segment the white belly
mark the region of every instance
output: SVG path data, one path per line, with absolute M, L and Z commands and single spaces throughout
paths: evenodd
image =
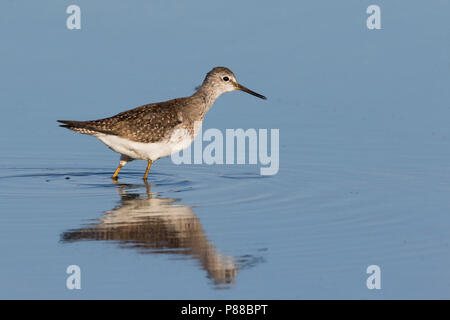
M 127 156 L 131 158 L 136 159 L 156 161 L 157 159 L 165 157 L 189 147 L 194 138 L 187 131 L 181 130 L 178 134 L 172 135 L 171 138 L 164 141 L 153 143 L 144 143 L 132 141 L 118 136 L 101 134 L 95 136 L 114 151 Z

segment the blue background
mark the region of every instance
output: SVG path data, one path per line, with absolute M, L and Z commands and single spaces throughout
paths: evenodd
M 450 42 L 449 1 L 282 1 L 194 1 L 7 1 L 0 5 L 1 66 L 0 87 L 0 298 L 245 298 L 249 299 L 346 298 L 450 298 L 449 253 L 450 201 L 449 100 Z M 201 223 L 208 244 L 240 266 L 234 283 L 222 288 L 209 279 L 197 256 L 161 249 L 144 253 L 115 241 L 60 241 L 63 233 L 97 221 L 120 206 L 120 189 L 109 180 L 119 157 L 93 138 L 77 135 L 57 127 L 56 119 L 86 120 L 106 117 L 136 106 L 191 94 L 209 70 L 216 65 L 229 66 L 244 85 L 269 97 L 266 102 L 237 91 L 221 96 L 206 117 L 204 128 L 280 128 L 280 172 L 272 177 L 260 177 L 258 166 L 213 165 L 175 166 L 168 158 L 156 162 L 150 175 L 151 191 L 156 198 L 177 199 L 177 204 L 192 211 Z M 129 184 L 126 192 L 141 199 L 147 197 L 141 177 L 146 164 L 137 160 L 123 169 L 121 182 Z M 81 6 L 82 30 L 67 30 L 65 8 L 72 3 Z M 82 290 L 66 290 L 67 265 L 78 264 L 82 271 Z M 382 290 L 366 289 L 366 267 L 373 264 L 381 266 Z M 366 8 L 373 3 L 381 7 L 382 30 L 366 29 Z

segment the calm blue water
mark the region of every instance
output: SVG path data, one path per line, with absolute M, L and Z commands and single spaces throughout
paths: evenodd
M 133 5 L 120 1 L 78 1 L 82 11 L 82 29 L 70 31 L 65 26 L 69 1 L 3 2 L 0 6 L 1 61 L 0 94 L 0 298 L 237 298 L 257 298 L 450 298 L 449 251 L 450 231 L 450 88 L 450 1 L 292 1 L 279 4 L 272 1 L 240 1 L 183 3 L 179 1 L 135 1 Z M 203 128 L 280 128 L 280 169 L 278 175 L 262 177 L 256 165 L 175 165 L 166 158 L 153 164 L 148 187 L 141 179 L 146 163 L 137 160 L 124 168 L 118 185 L 110 181 L 119 157 L 95 139 L 58 128 L 56 118 L 83 120 L 105 117 L 139 105 L 191 94 L 207 72 L 215 65 L 229 66 L 243 84 L 269 97 L 266 102 L 237 91 L 222 95 L 208 114 Z M 369 31 L 366 27 L 366 7 L 371 4 L 381 5 L 382 30 Z M 66 267 L 74 264 L 81 267 L 82 290 L 66 290 Z M 381 267 L 381 290 L 366 289 L 366 267 L 375 264 Z

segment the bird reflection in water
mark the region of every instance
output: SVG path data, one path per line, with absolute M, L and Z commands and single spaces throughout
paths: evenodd
M 61 235 L 61 242 L 71 242 L 85 240 L 110 240 L 115 241 L 123 248 L 133 248 L 142 253 L 156 254 L 158 253 L 184 255 L 198 260 L 202 268 L 207 271 L 208 276 L 218 288 L 223 287 L 225 288 L 234 282 L 238 271 L 238 262 L 234 257 L 226 256 L 218 253 L 206 236 L 199 219 L 188 205 L 179 204 L 177 199 L 154 197 L 150 191 L 150 186 L 146 183 L 146 193 L 143 198 L 141 193 L 131 192 L 141 185 L 117 184 L 119 193 L 121 197 L 120 205 L 112 210 L 105 213 L 98 223 L 89 224 L 82 228 L 67 231 Z

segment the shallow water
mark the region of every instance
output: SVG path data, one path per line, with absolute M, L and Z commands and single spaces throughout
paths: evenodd
M 132 7 L 110 0 L 107 6 L 80 0 L 83 13 L 82 31 L 65 30 L 65 6 L 44 1 L 39 4 L 2 3 L 0 11 L 3 37 L 2 58 L 0 140 L 0 298 L 270 298 L 450 298 L 449 254 L 450 224 L 449 80 L 448 3 L 382 3 L 383 31 L 365 30 L 366 1 L 286 3 L 284 8 L 270 2 L 258 2 L 258 6 L 240 3 L 214 4 L 140 3 Z M 223 95 L 209 112 L 203 128 L 280 128 L 280 171 L 274 176 L 260 176 L 260 165 L 174 165 L 169 158 L 158 161 L 151 168 L 148 185 L 141 180 L 146 164 L 139 160 L 124 167 L 116 184 L 110 179 L 119 157 L 93 138 L 75 134 L 57 127 L 56 118 L 95 119 L 146 103 L 189 94 L 213 65 L 228 65 L 245 85 L 269 97 L 266 102 L 238 92 Z M 78 264 L 82 273 L 82 290 L 66 289 L 66 267 Z M 374 264 L 381 267 L 382 290 L 367 290 L 367 267 Z

